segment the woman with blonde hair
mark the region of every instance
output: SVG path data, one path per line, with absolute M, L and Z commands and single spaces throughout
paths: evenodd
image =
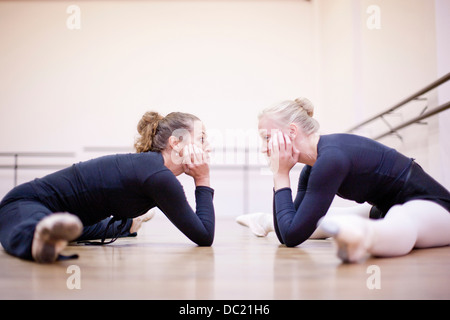
M 116 238 L 132 231 L 139 222 L 136 218 L 144 214 L 154 207 L 158 207 L 181 232 L 198 245 L 203 246 L 211 246 L 214 238 L 215 219 L 213 201 L 214 190 L 210 188 L 208 155 L 209 149 L 203 124 L 196 116 L 187 113 L 173 112 L 164 117 L 155 112 L 146 112 L 137 126 L 140 135 L 135 144 L 137 153 L 106 156 L 79 163 L 46 176 L 18 186 L 9 192 L 0 203 L 0 240 L 3 247 L 10 254 L 18 257 L 43 263 L 50 263 L 62 258 L 60 254 L 69 241 L 103 238 L 98 244 L 105 244 L 105 237 Z M 183 173 L 190 175 L 195 181 L 196 211 L 192 210 L 188 203 L 182 186 L 176 177 Z
M 259 117 L 259 131 L 263 140 L 262 152 L 268 155 L 274 183 L 273 224 L 270 224 L 259 216 L 246 224 L 258 225 L 264 235 L 273 228 L 281 242 L 290 247 L 297 246 L 317 232 L 333 237 L 337 244 L 339 258 L 346 262 L 358 262 L 370 255 L 385 257 L 404 255 L 408 253 L 414 248 L 425 248 L 450 245 L 450 193 L 423 170 L 415 161 L 380 143 L 364 137 L 348 134 L 318 135 L 319 124 L 313 117 L 314 107 L 308 99 L 302 98 L 293 101 L 287 101 L 263 111 Z M 360 203 L 369 203 L 356 208 L 356 214 L 333 214 L 330 205 L 336 195 Z M 297 193 L 293 200 L 289 175 L 292 167 L 298 163 L 305 164 L 300 176 Z M 350 213 L 355 209 L 348 209 Z

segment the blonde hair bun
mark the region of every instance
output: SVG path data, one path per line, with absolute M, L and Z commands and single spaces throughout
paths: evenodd
M 314 113 L 314 106 L 310 100 L 306 98 L 302 97 L 301 97 L 294 100 L 298 105 L 300 107 L 306 112 L 308 116 L 313 117 Z
M 311 101 L 306 98 L 302 97 L 294 100 L 287 100 L 268 108 L 264 109 L 259 115 L 259 120 L 264 117 L 268 117 L 277 121 L 283 125 L 288 125 L 291 123 L 297 123 L 303 131 L 309 135 L 318 132 L 320 125 L 313 117 L 314 113 L 314 107 Z

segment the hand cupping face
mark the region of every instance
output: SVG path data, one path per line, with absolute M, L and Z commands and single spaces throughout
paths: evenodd
M 299 155 L 300 153 L 295 147 L 289 136 L 280 130 L 276 130 L 272 135 L 268 143 L 268 153 L 270 164 L 271 169 L 274 174 L 283 173 L 288 174 L 291 169 L 298 161 Z
M 206 184 L 207 180 L 209 185 L 209 151 L 202 150 L 202 149 L 194 144 L 190 144 L 185 146 L 180 154 L 182 158 L 182 162 L 184 170 L 186 174 L 193 177 L 197 185 L 200 183 Z

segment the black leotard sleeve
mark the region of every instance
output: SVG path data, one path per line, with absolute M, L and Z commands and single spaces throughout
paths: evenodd
M 332 147 L 322 150 L 322 153 L 315 163 L 314 168 L 307 166 L 302 170 L 297 195 L 295 201 L 292 200 L 292 193 L 291 188 L 285 188 L 277 190 L 274 194 L 274 223 L 276 232 L 280 241 L 290 247 L 298 245 L 309 238 L 314 231 L 320 218 L 325 215 L 342 182 L 345 178 L 350 168 L 350 162 L 343 152 Z
M 409 169 L 412 163 L 411 159 L 399 153 L 395 150 L 365 137 L 347 134 L 321 135 L 318 145 L 318 156 L 313 166 L 305 166 L 301 174 L 297 194 L 294 201 L 292 199 L 291 188 L 277 190 L 274 194 L 274 224 L 277 235 L 281 242 L 289 246 L 295 246 L 306 240 L 314 231 L 320 218 L 324 216 L 336 195 L 346 199 L 362 203 L 367 202 L 385 211 L 397 203 L 396 196 L 401 190 L 408 176 Z
M 161 210 L 176 227 L 191 240 L 200 246 L 210 246 L 213 242 L 214 236 L 215 222 L 213 200 L 214 190 L 209 187 L 203 186 L 197 186 L 195 191 L 196 207 L 196 212 L 193 211 L 186 198 L 183 187 L 173 174 L 167 170 L 154 173 L 145 183 L 145 189 L 148 190 L 148 196 L 152 198 L 156 204 Z
M 312 167 L 308 165 L 307 165 L 305 166 L 304 166 L 302 171 L 300 175 L 297 191 L 297 193 L 296 197 L 294 201 L 294 209 L 297 211 L 303 199 L 306 192 L 310 173 Z M 276 216 L 275 196 L 274 194 L 273 201 L 274 226 L 275 232 L 280 242 L 284 244 L 284 240 L 282 238 L 279 230 L 277 221 Z

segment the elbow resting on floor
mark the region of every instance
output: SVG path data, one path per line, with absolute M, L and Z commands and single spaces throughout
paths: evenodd
M 288 247 L 295 247 L 299 245 L 304 242 L 308 238 L 302 239 L 304 238 L 300 238 L 297 236 L 298 237 L 285 236 L 284 238 L 283 236 L 284 242 L 284 244 Z
M 209 240 L 211 241 L 205 241 L 199 242 L 196 244 L 200 247 L 207 247 L 212 246 L 213 242 L 213 240 Z
M 213 235 L 206 237 L 202 239 L 195 241 L 197 245 L 201 247 L 205 247 L 212 246 L 214 239 L 214 235 Z

